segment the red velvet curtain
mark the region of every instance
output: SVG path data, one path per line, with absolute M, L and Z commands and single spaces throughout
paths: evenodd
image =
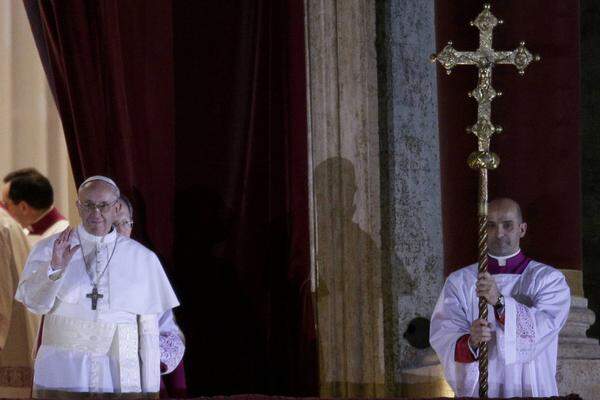
M 77 182 L 90 174 L 111 174 L 133 199 L 138 223 L 133 234 L 163 256 L 181 302 L 177 318 L 187 338 L 186 369 L 191 395 L 246 393 L 313 395 L 318 392 L 315 335 L 310 295 L 307 172 L 306 94 L 305 85 L 303 9 L 302 0 L 269 0 L 234 2 L 213 2 L 144 0 L 50 1 L 25 0 L 32 28 L 59 109 Z
M 494 29 L 493 47 L 498 50 L 515 49 L 522 40 L 530 50 L 541 55 L 543 61 L 529 65 L 524 76 L 519 76 L 513 66 L 499 66 L 494 69 L 493 83 L 495 90 L 503 92 L 503 97 L 494 99 L 492 106 L 492 122 L 503 127 L 504 132 L 492 138 L 492 150 L 501 157 L 499 169 L 489 172 L 490 197 L 512 197 L 520 203 L 530 228 L 521 246 L 528 255 L 560 268 L 581 269 L 582 252 L 581 231 L 581 188 L 579 40 L 579 1 L 506 0 L 492 3 L 492 13 L 505 22 Z M 477 72 L 473 66 L 457 66 L 449 77 L 438 67 L 438 94 L 442 183 L 445 267 L 447 274 L 476 260 L 476 225 L 477 173 L 467 168 L 466 159 L 476 146 L 476 138 L 464 132 L 476 121 L 476 102 L 465 95 L 477 85 Z M 475 50 L 478 46 L 478 30 L 468 24 L 483 10 L 483 2 L 476 0 L 437 0 L 436 5 L 437 49 L 441 50 L 450 40 L 457 50 Z
M 176 264 L 181 267 L 179 276 L 186 330 L 194 338 L 188 348 L 197 379 L 194 383 L 197 392 L 208 394 L 242 393 L 316 394 L 316 350 L 310 301 L 306 121 L 303 14 L 302 1 L 258 0 L 239 2 L 174 2 L 177 170 L 176 195 Z
M 170 2 L 158 0 L 39 1 L 24 0 L 38 49 L 60 113 L 75 179 L 78 184 L 86 177 L 98 174 L 111 176 L 117 181 L 123 192 L 131 198 L 136 212 L 135 235 L 156 251 L 169 266 L 172 260 L 173 235 L 174 161 L 174 117 L 172 11 Z

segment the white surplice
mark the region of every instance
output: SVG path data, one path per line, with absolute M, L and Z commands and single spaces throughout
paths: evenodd
M 42 342 L 35 361 L 34 380 L 34 394 L 45 398 L 56 392 L 158 393 L 160 381 L 160 359 L 158 325 L 158 317 L 179 304 L 159 261 L 155 254 L 134 240 L 118 235 L 115 230 L 103 237 L 92 236 L 80 225 L 71 237 L 71 247 L 81 243 L 83 251 L 77 250 L 64 272 L 53 272 L 50 265 L 53 244 L 58 235 L 40 241 L 33 249 L 28 259 L 16 296 L 31 312 L 45 315 Z M 98 293 L 104 296 L 97 300 L 97 309 L 92 311 L 92 281 L 97 283 Z
M 489 365 L 488 374 L 488 396 L 493 397 L 516 397 L 525 396 L 544 397 L 557 395 L 556 369 L 559 332 L 565 323 L 569 313 L 570 303 L 570 291 L 563 274 L 556 269 L 532 260 L 522 274 L 502 274 L 492 275 L 505 299 L 505 326 L 496 321 L 493 307 L 488 305 L 488 317 L 493 329 L 492 339 L 488 344 Z M 457 339 L 469 333 L 472 322 L 478 318 L 478 299 L 476 295 L 477 264 L 453 272 L 447 279 L 432 316 L 430 331 L 430 342 L 439 357 L 444 369 L 445 377 L 457 396 L 478 396 L 478 362 L 466 363 L 455 362 L 455 351 Z

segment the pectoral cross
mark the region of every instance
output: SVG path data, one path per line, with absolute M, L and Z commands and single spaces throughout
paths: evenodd
M 99 293 L 95 285 L 92 290 L 92 292 L 87 294 L 86 297 L 91 299 L 91 309 L 96 311 L 97 307 L 97 303 L 98 299 L 102 299 L 104 296 Z

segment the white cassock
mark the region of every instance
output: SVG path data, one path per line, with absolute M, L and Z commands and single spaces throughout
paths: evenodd
M 39 317 L 28 312 L 23 305 L 15 301 L 14 297 L 29 251 L 29 246 L 26 238 L 19 224 L 11 218 L 4 209 L 0 208 L 0 398 L 29 398 L 31 391 L 31 380 L 33 368 L 32 349 L 36 341 Z
M 79 249 L 63 272 L 52 272 L 50 262 L 55 235 L 41 241 L 33 249 L 28 260 L 15 297 L 32 312 L 45 315 L 41 346 L 36 357 L 34 372 L 34 398 L 68 398 L 68 392 L 125 393 L 158 393 L 160 382 L 160 359 L 158 317 L 179 304 L 159 261 L 155 254 L 134 240 L 118 235 L 114 229 L 103 238 L 91 235 L 80 225 L 71 237 L 71 246 L 77 246 L 80 236 L 85 262 Z M 97 282 L 97 290 L 103 297 L 97 300 L 97 310 L 92 309 L 92 281 Z
M 488 307 L 488 320 L 492 325 L 492 339 L 488 344 L 489 365 L 488 370 L 488 397 L 544 397 L 557 395 L 556 372 L 558 340 L 559 332 L 565 323 L 569 313 L 570 303 L 570 291 L 563 274 L 554 268 L 532 260 L 522 274 L 498 274 L 493 276 L 500 291 L 505 299 L 504 326 L 497 322 L 492 305 Z M 466 363 L 455 362 L 456 340 L 469 333 L 472 322 L 478 318 L 478 299 L 476 295 L 477 265 L 472 265 L 451 274 L 447 279 L 432 316 L 430 331 L 430 341 L 444 368 L 445 377 L 457 396 L 478 397 L 478 362 Z

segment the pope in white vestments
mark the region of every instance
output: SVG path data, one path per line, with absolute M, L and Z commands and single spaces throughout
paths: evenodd
M 39 398 L 71 398 L 74 393 L 90 392 L 108 397 L 139 396 L 157 396 L 160 383 L 160 359 L 158 317 L 179 304 L 156 255 L 134 240 L 118 235 L 112 225 L 118 206 L 119 191 L 113 181 L 104 177 L 91 177 L 80 186 L 78 204 L 82 225 L 40 241 L 31 252 L 15 297 L 34 313 L 44 315 L 42 342 L 35 359 L 33 396 Z
M 477 264 L 470 265 L 451 274 L 447 279 L 432 316 L 430 331 L 430 341 L 444 368 L 445 377 L 457 396 L 479 396 L 478 348 L 482 342 L 488 342 L 488 397 L 544 397 L 558 395 L 556 372 L 559 333 L 568 316 L 570 305 L 570 291 L 563 274 L 555 268 L 527 258 L 520 250 L 519 243 L 526 230 L 518 204 L 509 199 L 499 199 L 490 203 L 488 221 L 489 273 L 478 275 Z M 478 296 L 485 297 L 488 303 L 488 321 L 478 320 Z

